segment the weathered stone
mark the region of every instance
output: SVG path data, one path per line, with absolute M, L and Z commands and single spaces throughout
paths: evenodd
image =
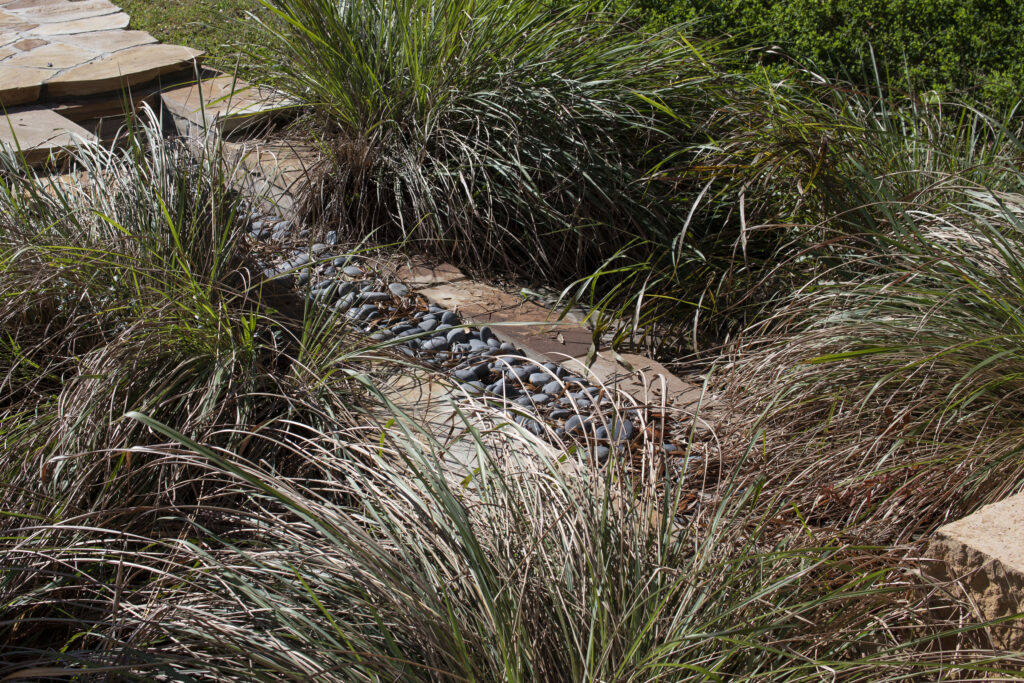
M 88 49 L 100 50 L 111 53 L 132 47 L 156 43 L 156 39 L 147 32 L 138 30 L 112 30 L 108 31 L 98 31 L 74 35 L 59 36 L 60 42 Z
M 20 32 L 35 28 L 37 24 L 27 21 L 16 15 L 0 9 L 0 32 L 7 33 Z
M 63 151 L 81 141 L 92 141 L 96 139 L 83 128 L 48 109 L 37 109 L 23 111 L 0 117 L 0 146 L 10 150 L 18 150 L 27 163 L 34 165 L 46 160 L 49 156 L 60 156 Z
M 0 61 L 2 61 L 8 57 L 17 54 L 16 50 L 6 47 L 0 47 Z
M 38 47 L 30 51 L 23 52 L 11 58 L 7 63 L 20 66 L 43 68 L 63 69 L 83 64 L 99 56 L 98 52 L 72 46 L 57 44 L 51 44 Z
M 191 125 L 203 130 L 216 126 L 221 132 L 228 133 L 241 127 L 265 121 L 287 103 L 284 97 L 272 89 L 257 87 L 229 76 L 219 76 L 169 90 L 163 93 L 161 98 L 165 107 L 175 117 L 180 133 L 189 134 Z
M 0 106 L 7 108 L 36 101 L 39 97 L 42 85 L 55 71 L 14 66 L 5 62 L 0 64 Z
M 9 0 L 6 2 L 0 2 L 4 6 L 9 9 L 17 10 L 30 9 L 36 9 L 51 5 L 58 5 L 68 0 Z
M 19 9 L 17 14 L 26 20 L 42 24 L 54 22 L 61 22 L 74 21 L 116 13 L 120 11 L 117 6 L 106 0 L 79 0 L 73 1 L 65 0 L 61 2 L 55 2 L 24 9 L 15 6 L 19 3 L 6 6 L 8 10 Z
M 111 14 L 70 21 L 61 21 L 38 25 L 30 31 L 37 36 L 54 36 L 89 32 L 94 31 L 106 31 L 127 28 L 130 18 L 125 12 Z
M 161 75 L 175 72 L 192 67 L 204 53 L 186 47 L 170 45 L 144 45 L 117 52 L 89 63 L 67 70 L 46 83 L 50 97 L 90 95 L 117 90 L 145 83 Z
M 1024 494 L 1019 494 L 1000 502 L 986 506 L 974 514 L 940 528 L 928 546 L 927 555 L 937 560 L 930 573 L 943 581 L 959 580 L 983 619 L 990 620 L 1021 614 L 1024 610 Z M 996 647 L 1012 650 L 1024 650 L 1024 621 L 1018 618 L 988 627 Z

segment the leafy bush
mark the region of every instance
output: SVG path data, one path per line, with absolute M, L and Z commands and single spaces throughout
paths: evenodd
M 1024 78 L 1024 5 L 998 0 L 640 0 L 619 4 L 655 25 L 685 21 L 695 22 L 699 34 L 732 36 L 736 46 L 780 46 L 802 63 L 813 62 L 821 68 L 865 82 L 875 81 L 875 61 L 880 65 L 883 80 L 894 86 L 922 91 L 970 91 L 970 96 L 997 109 L 1021 97 Z

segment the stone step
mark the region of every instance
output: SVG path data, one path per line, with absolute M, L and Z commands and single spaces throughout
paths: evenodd
M 20 110 L 0 117 L 0 146 L 6 150 L 20 150 L 21 155 L 27 165 L 36 166 L 60 158 L 66 154 L 68 148 L 82 141 L 96 141 L 95 136 L 77 124 L 49 109 L 42 108 Z
M 281 94 L 270 88 L 255 86 L 228 75 L 218 74 L 212 77 L 166 90 L 160 95 L 163 106 L 172 116 L 179 134 L 190 137 L 202 137 L 205 132 L 214 129 L 221 134 L 228 134 L 237 130 L 254 127 L 286 113 L 290 102 Z
M 118 91 L 148 83 L 161 76 L 191 69 L 197 70 L 204 52 L 181 46 L 157 44 L 148 44 L 125 49 L 64 71 L 45 82 L 49 98 L 85 96 Z

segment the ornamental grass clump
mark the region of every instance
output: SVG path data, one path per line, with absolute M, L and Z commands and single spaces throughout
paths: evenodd
M 813 513 L 814 523 L 835 528 L 853 527 L 878 542 L 908 541 L 1024 488 L 1023 374 L 1024 370 L 1024 201 L 1019 193 L 1024 177 L 1011 161 L 1022 148 L 997 125 L 998 139 L 978 135 L 978 144 L 1001 150 L 1002 158 L 960 173 L 923 169 L 913 174 L 864 175 L 848 186 L 847 195 L 864 203 L 821 224 L 824 238 L 815 251 L 827 266 L 766 319 L 748 331 L 738 344 L 728 380 L 734 401 L 761 416 L 766 439 L 759 459 L 749 461 L 751 477 L 769 476 L 768 486 Z
M 313 370 L 329 356 L 346 354 L 350 336 L 330 320 L 305 320 L 301 298 L 262 281 L 261 273 L 244 244 L 242 198 L 227 188 L 230 172 L 214 150 L 198 159 L 182 144 L 164 142 L 156 120 L 140 123 L 123 151 L 87 144 L 76 152 L 81 174 L 53 180 L 24 173 L 13 157 L 2 157 L 5 172 L 0 179 L 0 425 L 2 451 L 12 456 L 2 464 L 5 484 L 27 496 L 16 507 L 30 515 L 37 502 L 22 478 L 30 470 L 46 491 L 58 497 L 68 515 L 111 504 L 109 500 L 142 504 L 165 487 L 178 487 L 188 473 L 173 466 L 163 470 L 142 467 L 130 448 L 147 443 L 147 429 L 119 419 L 127 410 L 140 409 L 187 434 L 223 446 L 239 446 L 243 438 L 226 427 L 242 429 L 287 415 L 313 426 L 324 412 L 349 413 L 357 403 L 343 381 L 325 381 Z M 296 397 L 317 399 L 316 410 L 295 402 Z
M 405 240 L 411 248 L 431 251 L 464 264 L 502 269 L 560 280 L 594 269 L 607 255 L 639 239 L 661 244 L 671 240 L 675 219 L 670 184 L 650 184 L 648 174 L 665 152 L 686 144 L 707 114 L 705 85 L 720 74 L 721 53 L 714 45 L 694 45 L 676 30 L 642 34 L 622 18 L 590 2 L 560 7 L 530 0 L 266 0 L 274 20 L 265 22 L 267 42 L 276 54 L 274 82 L 315 111 L 317 133 L 334 160 L 308 198 L 310 210 L 356 237 L 371 234 L 384 241 Z
M 82 677 L 105 674 L 176 680 L 500 680 L 739 681 L 878 680 L 930 681 L 999 674 L 1024 661 L 987 646 L 973 631 L 930 613 L 935 589 L 908 568 L 895 566 L 883 550 L 806 537 L 811 529 L 784 531 L 761 513 L 763 489 L 732 490 L 688 520 L 672 514 L 682 495 L 642 484 L 617 467 L 581 469 L 490 410 L 467 415 L 449 441 L 434 441 L 364 376 L 350 375 L 365 384 L 368 396 L 393 411 L 387 423 L 365 421 L 373 436 L 336 426 L 308 442 L 279 440 L 282 423 L 266 425 L 247 437 L 320 476 L 292 474 L 195 441 L 137 412 L 125 416 L 168 440 L 134 450 L 150 469 L 170 461 L 186 464 L 204 486 L 197 500 L 139 509 L 132 534 L 121 529 L 115 510 L 95 510 L 70 518 L 9 518 L 3 533 L 7 579 L 0 586 L 0 622 L 7 673 L 50 665 Z M 478 454 L 469 473 L 451 457 L 462 440 Z M 954 617 L 965 614 L 957 601 L 939 600 Z M 943 650 L 941 636 L 958 639 L 959 651 Z

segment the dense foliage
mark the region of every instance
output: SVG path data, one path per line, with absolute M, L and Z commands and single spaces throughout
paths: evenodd
M 732 36 L 735 46 L 779 46 L 803 63 L 810 61 L 835 74 L 869 82 L 874 81 L 876 64 L 883 80 L 896 87 L 924 91 L 966 90 L 982 103 L 1002 105 L 1020 98 L 1024 81 L 1024 4 L 1007 0 L 638 0 L 620 4 L 647 21 L 662 25 L 683 21 L 694 22 L 697 33 Z

